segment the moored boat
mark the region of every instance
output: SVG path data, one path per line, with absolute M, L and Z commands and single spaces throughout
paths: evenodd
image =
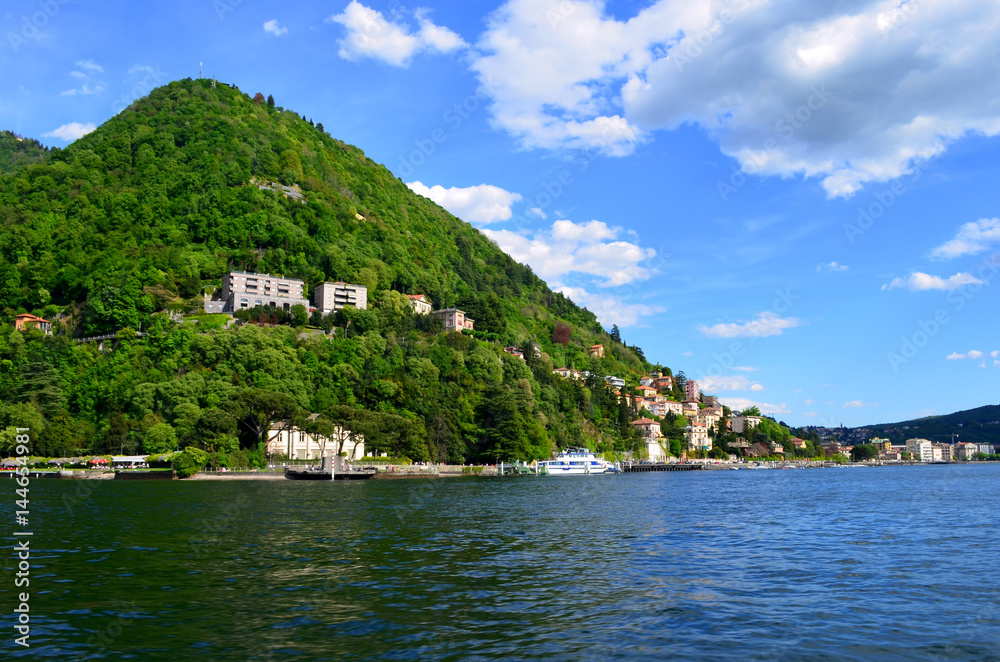
M 617 465 L 609 461 L 599 458 L 591 451 L 585 448 L 570 448 L 561 452 L 556 459 L 539 462 L 539 466 L 544 466 L 549 475 L 583 475 L 617 473 L 621 470 Z

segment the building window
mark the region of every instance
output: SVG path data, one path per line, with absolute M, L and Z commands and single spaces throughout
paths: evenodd
M 243 298 L 240 301 L 241 308 L 247 308 L 249 307 L 249 303 L 247 299 Z

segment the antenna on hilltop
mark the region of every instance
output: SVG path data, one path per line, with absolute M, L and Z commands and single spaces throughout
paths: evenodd
M 215 89 L 216 87 L 216 77 L 217 76 L 213 75 L 212 85 L 212 89 Z
M 199 78 L 202 78 L 202 74 L 203 62 L 200 62 L 199 65 Z

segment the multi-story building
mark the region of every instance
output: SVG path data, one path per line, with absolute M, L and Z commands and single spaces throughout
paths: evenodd
M 444 331 L 460 331 L 466 329 L 473 330 L 474 324 L 474 320 L 466 316 L 465 312 L 455 308 L 448 308 L 432 312 L 432 314 L 442 319 Z
M 600 358 L 604 356 L 605 352 L 603 344 L 597 344 L 591 346 L 589 352 L 590 356 L 596 358 Z
M 205 295 L 204 306 L 205 311 L 211 313 L 232 313 L 238 310 L 244 310 L 260 306 L 289 311 L 293 305 L 302 305 L 308 308 L 310 303 L 303 296 L 304 282 L 300 280 L 250 272 L 230 272 L 223 278 L 222 287 L 213 298 Z
M 292 459 L 303 459 L 307 460 L 318 459 L 330 453 L 343 453 L 347 460 L 357 460 L 364 457 L 365 449 L 364 437 L 360 434 L 353 434 L 348 430 L 338 426 L 331 437 L 327 438 L 312 434 L 294 426 L 288 426 L 286 422 L 274 423 L 268 434 L 267 453 L 269 457 L 282 456 Z
M 967 460 L 971 460 L 978 451 L 978 445 L 970 442 L 960 442 L 955 445 L 955 453 L 958 459 Z
M 661 376 L 654 379 L 652 386 L 657 389 L 660 393 L 673 390 L 673 378 L 669 376 Z
M 950 462 L 955 460 L 953 446 L 950 444 L 944 443 L 942 444 L 935 444 L 935 460 Z
M 711 450 L 712 446 L 712 441 L 707 432 L 707 428 L 701 424 L 695 423 L 685 428 L 685 439 L 689 450 Z
M 906 440 L 906 449 L 910 454 L 912 459 L 918 461 L 933 461 L 933 444 L 930 440 L 917 438 Z
M 351 306 L 359 310 L 367 309 L 367 287 L 365 286 L 336 281 L 337 282 L 323 282 L 314 288 L 313 301 L 316 308 L 324 315 Z
M 660 423 L 644 417 L 631 422 L 631 426 L 641 432 L 645 438 L 659 438 L 661 435 Z
M 700 409 L 699 404 L 696 400 L 687 399 L 682 403 L 683 413 L 686 416 L 692 416 L 699 413 Z
M 698 381 L 689 379 L 685 384 L 685 399 L 690 400 L 700 400 L 700 387 Z
M 413 309 L 416 314 L 426 315 L 431 313 L 433 310 L 432 302 L 426 295 L 422 294 L 416 295 L 407 295 Z
M 892 446 L 891 440 L 887 438 L 879 438 L 875 437 L 877 438 L 873 438 L 868 442 L 872 445 L 874 445 L 881 451 L 887 451 L 891 450 Z
M 978 446 L 978 452 L 988 455 L 992 455 L 996 452 L 995 448 L 992 444 L 986 443 L 979 443 Z
M 744 434 L 757 427 L 760 423 L 760 417 L 756 416 L 745 416 L 741 415 L 732 417 L 732 429 L 734 433 Z
M 625 387 L 625 380 L 615 376 L 609 375 L 605 377 L 606 384 L 607 383 L 614 388 L 618 388 L 619 389 Z

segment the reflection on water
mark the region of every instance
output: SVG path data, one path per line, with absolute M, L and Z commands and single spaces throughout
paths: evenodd
M 431 659 L 900 659 L 1000 659 L 1000 605 L 997 588 L 997 466 L 936 466 L 855 470 L 705 472 L 561 478 L 475 478 L 322 484 L 298 482 L 104 483 L 82 495 L 73 481 L 33 481 L 32 647 L 27 652 L 4 640 L 4 651 L 34 659 L 238 660 Z

